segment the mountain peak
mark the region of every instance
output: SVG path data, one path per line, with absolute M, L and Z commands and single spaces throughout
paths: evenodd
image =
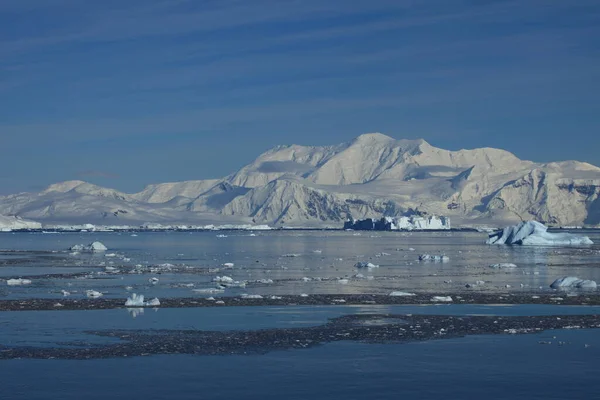
M 44 191 L 45 193 L 50 192 L 59 192 L 64 193 L 68 192 L 77 187 L 81 185 L 86 184 L 86 182 L 79 180 L 71 180 L 69 181 L 65 181 L 53 184 L 47 187 Z

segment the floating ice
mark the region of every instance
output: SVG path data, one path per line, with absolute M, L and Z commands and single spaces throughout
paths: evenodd
M 452 302 L 453 300 L 451 296 L 435 296 L 430 300 L 433 302 Z
M 526 245 L 550 246 L 565 245 L 589 245 L 594 243 L 586 236 L 581 236 L 568 233 L 549 233 L 546 226 L 536 221 L 526 221 L 514 226 L 508 227 L 489 235 L 489 239 L 485 242 L 488 244 Z
M 449 257 L 445 255 L 439 255 L 421 254 L 419 257 L 419 261 L 427 261 L 442 262 L 446 262 L 451 261 Z
M 65 297 L 70 295 L 71 293 L 65 290 L 61 290 L 62 295 Z
M 212 288 L 203 288 L 199 289 L 193 289 L 192 291 L 196 293 L 210 294 L 217 293 L 223 293 L 224 291 L 224 289 Z
M 72 246 L 69 250 L 75 252 L 103 252 L 108 250 L 106 246 L 102 243 L 97 241 L 95 241 L 86 246 L 81 244 L 76 245 Z
M 263 299 L 263 296 L 256 294 L 242 294 L 241 297 L 245 299 Z
M 234 263 L 228 262 L 227 263 L 223 263 L 222 266 L 222 267 L 227 268 L 232 268 L 234 267 Z
M 340 284 L 348 284 L 349 282 L 349 280 L 344 278 L 342 279 L 338 279 L 337 283 L 338 282 Z
M 492 264 L 491 263 L 490 268 L 499 269 L 510 269 L 517 268 L 517 265 L 516 265 L 512 263 L 495 263 L 497 264 Z
M 375 268 L 379 268 L 379 265 L 376 265 L 369 262 L 359 262 L 354 265 L 355 268 L 366 268 L 370 269 Z
M 153 277 L 148 279 L 149 283 L 153 284 L 151 285 L 155 285 L 159 282 L 159 278 Z
M 155 298 L 149 301 L 145 302 L 144 299 L 144 295 L 138 295 L 134 292 L 131 297 L 128 297 L 126 301 L 125 306 L 129 307 L 133 307 L 156 306 L 160 306 L 160 302 L 158 298 Z
M 86 290 L 86 296 L 89 298 L 98 298 L 103 296 L 103 293 L 93 290 Z
M 224 283 L 233 283 L 234 281 L 234 279 L 228 276 L 218 276 L 213 279 L 213 282 Z
M 583 280 L 573 276 L 567 276 L 562 278 L 556 279 L 550 286 L 551 288 L 556 289 L 597 289 L 597 283 L 592 280 Z
M 403 297 L 416 296 L 416 294 L 407 292 L 399 291 L 392 291 L 389 295 L 389 296 L 396 297 Z
M 18 279 L 9 279 L 6 281 L 9 286 L 27 285 L 32 283 L 32 281 L 28 279 L 16 278 Z
M 282 298 L 281 296 L 277 296 L 274 295 L 270 296 L 270 299 L 273 300 L 281 300 Z

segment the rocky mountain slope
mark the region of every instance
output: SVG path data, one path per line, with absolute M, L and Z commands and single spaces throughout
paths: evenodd
M 423 140 L 397 140 L 379 133 L 362 135 L 350 142 L 334 146 L 317 147 L 293 145 L 276 147 L 260 155 L 254 162 L 225 178 L 150 185 L 141 192 L 129 194 L 79 181 L 57 183 L 38 193 L 24 193 L 0 197 L 0 215 L 15 216 L 43 222 L 61 223 L 136 224 L 148 222 L 191 224 L 212 223 L 267 223 L 276 226 L 341 226 L 345 219 L 421 214 L 450 216 L 453 226 L 480 224 L 501 224 L 527 219 L 558 225 L 600 225 L 600 168 L 583 162 L 569 161 L 543 164 L 520 160 L 509 152 L 492 148 L 452 151 L 435 148 Z

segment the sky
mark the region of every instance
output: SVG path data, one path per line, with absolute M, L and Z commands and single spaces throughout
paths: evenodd
M 133 193 L 150 183 L 215 178 L 232 173 L 272 146 L 283 144 L 330 145 L 348 141 L 363 133 L 380 132 L 399 139 L 423 138 L 434 146 L 450 149 L 493 147 L 506 149 L 525 159 L 541 162 L 574 159 L 600 165 L 600 4 L 599 0 L 56 0 L 0 0 L 0 194 L 39 190 L 54 182 L 79 179 Z

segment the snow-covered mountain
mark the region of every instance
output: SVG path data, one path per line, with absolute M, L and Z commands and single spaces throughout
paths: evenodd
M 569 161 L 543 164 L 520 160 L 509 152 L 490 148 L 454 151 L 439 149 L 422 140 L 399 140 L 377 133 L 361 135 L 349 143 L 319 147 L 293 145 L 276 147 L 262 154 L 253 162 L 226 178 L 150 185 L 139 193 L 129 194 L 79 181 L 57 183 L 38 193 L 24 193 L 0 197 L 0 215 L 15 216 L 48 223 L 136 224 L 150 222 L 188 224 L 219 223 L 267 223 L 276 226 L 341 226 L 345 219 L 421 214 L 450 216 L 453 226 L 477 224 L 499 224 L 528 219 L 556 225 L 600 225 L 600 168 L 583 162 Z

